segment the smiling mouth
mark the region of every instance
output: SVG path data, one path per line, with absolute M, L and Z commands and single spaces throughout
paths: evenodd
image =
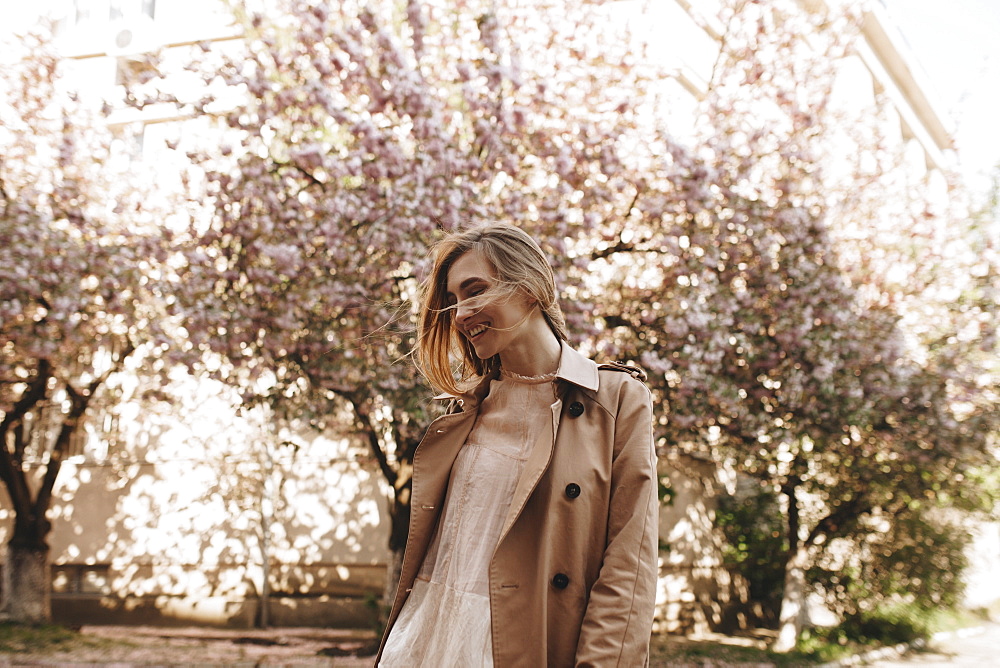
M 488 325 L 482 324 L 468 330 L 467 334 L 470 340 L 474 340 L 489 329 Z

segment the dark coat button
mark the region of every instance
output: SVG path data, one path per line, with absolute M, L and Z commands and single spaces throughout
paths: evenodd
M 569 407 L 569 412 L 572 417 L 578 417 L 583 414 L 584 410 L 583 404 L 579 402 L 573 402 Z
M 576 498 L 581 494 L 581 489 L 579 485 L 575 483 L 571 483 L 566 486 L 565 491 L 566 496 L 572 499 Z
M 569 582 L 568 576 L 562 573 L 558 573 L 553 577 L 552 582 L 553 586 L 558 589 L 564 589 L 568 586 Z

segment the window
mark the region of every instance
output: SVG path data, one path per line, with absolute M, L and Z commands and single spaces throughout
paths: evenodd
M 106 595 L 110 593 L 110 564 L 64 564 L 52 566 L 52 592 L 62 594 L 97 594 Z
M 74 14 L 74 23 L 106 23 L 136 18 L 142 16 L 155 19 L 156 0 L 74 0 L 73 4 Z
M 111 0 L 110 7 L 110 18 L 112 21 L 120 19 L 130 18 L 141 15 L 154 19 L 155 9 L 155 0 Z

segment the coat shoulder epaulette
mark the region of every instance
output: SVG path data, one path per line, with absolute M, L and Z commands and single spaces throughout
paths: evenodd
M 647 377 L 645 372 L 638 367 L 624 362 L 619 362 L 611 362 L 599 364 L 599 369 L 613 370 L 628 373 L 640 381 L 645 381 Z

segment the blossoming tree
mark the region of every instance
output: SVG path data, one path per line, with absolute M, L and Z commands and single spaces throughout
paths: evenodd
M 84 426 L 100 409 L 107 381 L 141 350 L 151 359 L 165 340 L 157 307 L 160 287 L 154 269 L 166 256 L 165 236 L 152 225 L 143 203 L 145 195 L 125 172 L 102 122 L 85 113 L 61 77 L 61 62 L 40 35 L 30 34 L 17 44 L 20 52 L 8 51 L 0 108 L 0 416 L 0 477 L 6 488 L 14 513 L 4 567 L 2 615 L 21 622 L 41 622 L 50 618 L 48 544 L 51 524 L 47 516 L 63 460 L 84 440 Z
M 288 1 L 270 13 L 246 15 L 247 52 L 209 66 L 209 79 L 220 72 L 228 85 L 248 92 L 248 101 L 224 114 L 234 145 L 221 150 L 233 160 L 205 155 L 214 210 L 209 225 L 193 225 L 178 305 L 194 348 L 225 360 L 215 374 L 240 387 L 249 402 L 266 402 L 287 419 L 325 427 L 344 413 L 392 488 L 390 547 L 400 556 L 408 526 L 410 467 L 417 441 L 436 409 L 408 357 L 414 343 L 414 297 L 428 264 L 428 247 L 446 231 L 487 219 L 516 220 L 532 231 L 554 258 L 571 327 L 580 338 L 596 333 L 587 302 L 589 257 L 573 247 L 587 248 L 631 198 L 620 174 L 619 138 L 629 125 L 632 91 L 638 87 L 639 71 L 600 62 L 623 63 L 627 50 L 596 47 L 608 36 L 601 26 L 601 2 L 568 8 L 558 2 L 527 7 L 490 2 L 324 3 Z M 212 109 L 208 100 L 189 101 L 196 110 Z M 618 73 L 612 85 L 602 71 Z
M 962 494 L 971 471 L 989 461 L 988 445 L 995 426 L 996 379 L 972 372 L 983 353 L 996 355 L 989 329 L 996 310 L 996 248 L 969 230 L 952 202 L 935 202 L 927 176 L 906 176 L 893 147 L 879 130 L 877 105 L 853 116 L 834 103 L 837 72 L 851 53 L 852 24 L 848 15 L 840 25 L 786 3 L 733 2 L 723 48 L 705 104 L 702 150 L 669 155 L 656 187 L 636 200 L 639 245 L 628 249 L 630 268 L 614 284 L 618 299 L 598 311 L 627 351 L 650 369 L 650 385 L 665 405 L 659 432 L 667 443 L 711 454 L 783 496 L 786 551 L 778 556 L 785 568 L 779 649 L 791 649 L 802 626 L 807 570 L 816 566 L 833 539 L 881 532 L 880 523 L 903 525 L 926 501 Z

